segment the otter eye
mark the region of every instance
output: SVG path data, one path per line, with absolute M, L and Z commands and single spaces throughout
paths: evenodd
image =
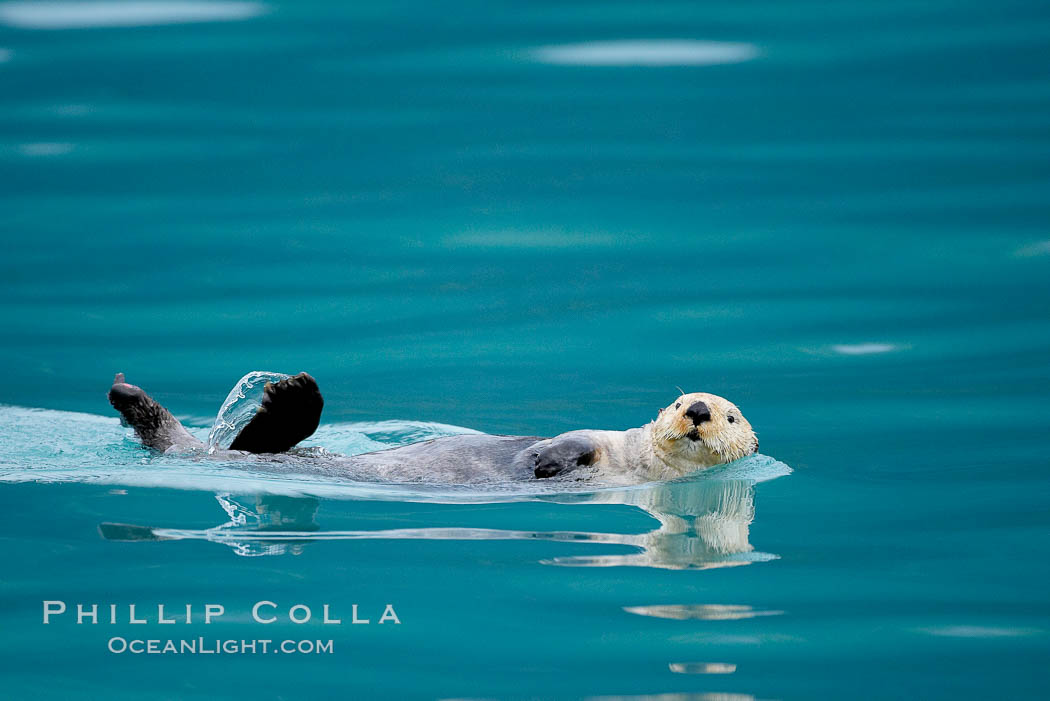
M 735 419 L 736 418 L 732 415 L 729 415 L 728 418 L 728 422 L 730 423 L 734 423 Z
M 680 403 L 676 403 L 675 408 L 677 409 L 681 407 L 681 403 L 679 402 Z

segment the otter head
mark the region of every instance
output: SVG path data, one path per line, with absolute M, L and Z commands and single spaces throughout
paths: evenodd
M 722 397 L 705 393 L 682 394 L 672 405 L 661 410 L 658 417 L 651 425 L 654 452 L 659 459 L 675 471 L 683 473 L 710 466 L 731 462 L 757 452 L 759 443 L 751 425 L 736 406 Z

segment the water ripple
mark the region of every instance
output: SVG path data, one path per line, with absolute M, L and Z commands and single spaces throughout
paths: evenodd
M 599 41 L 539 47 L 530 53 L 532 59 L 538 62 L 561 65 L 602 66 L 698 66 L 740 63 L 756 58 L 760 52 L 755 45 L 747 43 L 673 39 L 657 40 L 631 40 Z
M 692 663 L 669 663 L 669 668 L 671 672 L 682 674 L 730 674 L 735 672 L 737 668 L 736 664 L 726 663 L 716 663 L 694 662 Z
M 261 3 L 232 1 L 222 2 L 200 2 L 184 0 L 106 2 L 11 2 L 0 5 L 0 24 L 22 29 L 51 30 L 108 27 L 133 27 L 205 22 L 243 20 L 262 14 L 267 9 Z
M 782 615 L 784 611 L 772 610 L 759 610 L 747 605 L 733 605 L 704 604 L 700 605 L 661 605 L 624 607 L 625 612 L 658 618 L 678 620 L 738 620 L 766 616 Z

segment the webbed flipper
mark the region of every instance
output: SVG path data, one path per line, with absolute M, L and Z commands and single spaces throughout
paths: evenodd
M 564 438 L 555 438 L 551 444 L 539 452 L 536 458 L 534 473 L 537 478 L 549 478 L 574 469 L 581 466 L 588 466 L 594 463 L 597 458 L 597 444 L 592 440 L 583 436 L 568 436 Z
M 324 402 L 316 382 L 310 375 L 304 372 L 276 383 L 266 383 L 261 404 L 252 420 L 242 429 L 230 446 L 230 450 L 239 450 L 255 453 L 278 453 L 286 451 L 315 432 L 319 424 Z
M 201 442 L 189 433 L 174 416 L 139 387 L 126 383 L 124 373 L 117 373 L 108 395 L 111 405 L 120 412 L 125 422 L 133 428 L 145 446 L 162 452 L 173 446 L 180 446 L 188 449 L 204 446 Z

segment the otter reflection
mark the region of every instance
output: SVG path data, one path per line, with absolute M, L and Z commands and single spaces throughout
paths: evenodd
M 755 516 L 754 481 L 742 479 L 702 479 L 688 482 L 673 482 L 648 485 L 637 489 L 597 492 L 576 503 L 599 504 L 620 504 L 640 508 L 658 521 L 659 527 L 643 534 L 618 536 L 615 542 L 640 548 L 637 553 L 563 557 L 550 560 L 550 564 L 580 566 L 638 566 L 671 569 L 704 569 L 744 565 L 757 561 L 776 559 L 774 555 L 755 553 L 749 539 L 750 525 Z
M 275 495 L 260 495 L 254 498 L 254 505 L 225 494 L 217 494 L 216 499 L 230 518 L 229 522 L 211 530 L 216 531 L 222 529 L 237 531 L 250 528 L 257 533 L 314 533 L 321 527 L 315 522 L 320 501 L 311 497 L 294 497 Z M 298 555 L 308 540 L 292 540 L 284 539 L 276 541 L 246 539 L 240 541 L 235 534 L 233 539 L 225 542 L 238 554 L 246 557 L 289 554 Z
M 226 494 L 215 495 L 230 521 L 208 530 L 192 530 L 101 524 L 103 537 L 116 540 L 167 540 L 198 539 L 223 543 L 242 556 L 298 554 L 306 544 L 321 540 L 406 539 L 433 540 L 543 540 L 567 543 L 630 546 L 635 552 L 554 557 L 541 562 L 551 565 L 597 567 L 632 566 L 671 569 L 704 569 L 744 565 L 774 559 L 775 555 L 755 552 L 749 540 L 749 527 L 755 516 L 755 483 L 791 472 L 785 465 L 769 461 L 784 469 L 775 474 L 767 473 L 759 478 L 723 475 L 584 493 L 541 494 L 512 499 L 572 506 L 591 505 L 619 505 L 641 509 L 655 519 L 656 527 L 647 532 L 634 534 L 572 531 L 527 531 L 464 527 L 439 527 L 372 530 L 323 531 L 317 523 L 318 498 L 269 495 L 239 497 Z M 416 500 L 461 502 L 465 499 L 438 498 L 420 499 Z M 512 500 L 508 497 L 487 502 Z

